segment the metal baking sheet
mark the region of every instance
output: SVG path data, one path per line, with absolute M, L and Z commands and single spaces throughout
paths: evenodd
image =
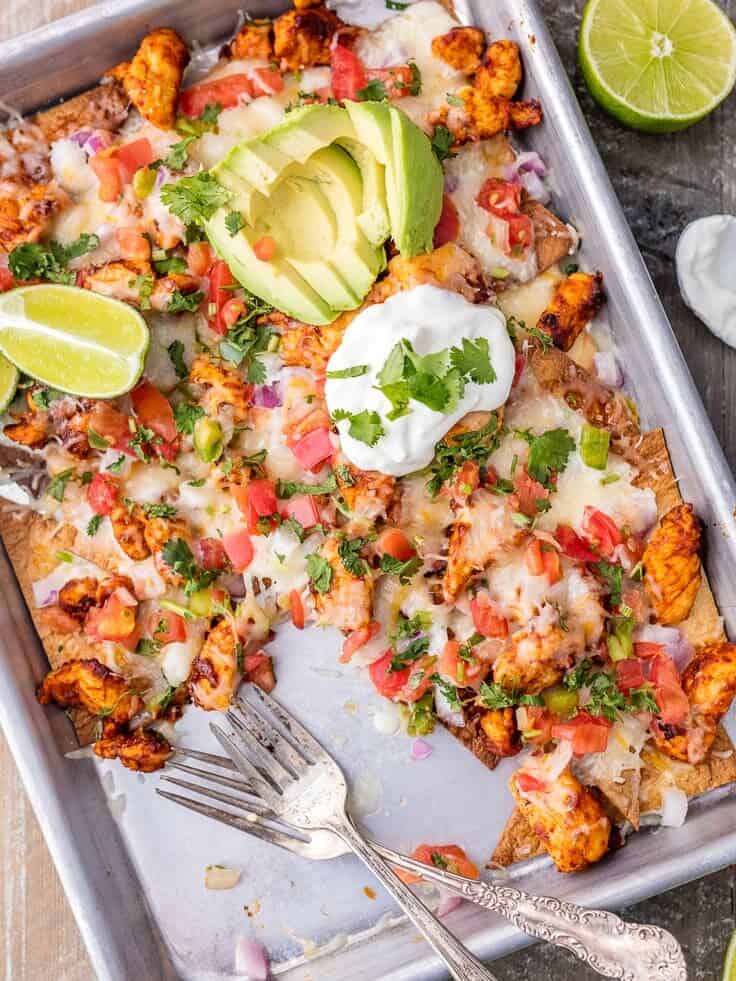
M 233 944 L 238 933 L 266 940 L 274 956 L 276 974 L 291 981 L 423 981 L 444 976 L 442 968 L 381 892 L 373 901 L 361 890 L 372 883 L 353 859 L 310 864 L 178 810 L 153 796 L 156 777 L 143 778 L 100 761 L 66 759 L 76 740 L 64 714 L 41 709 L 33 692 L 47 665 L 5 555 L 0 555 L 0 585 L 5 601 L 0 613 L 0 718 L 100 979 L 224 979 L 233 976 Z M 539 10 L 533 0 L 497 0 L 492 9 L 482 0 L 461 0 L 455 5 L 461 19 L 520 42 L 526 71 L 525 96 L 541 99 L 547 120 L 524 141 L 543 155 L 555 172 L 556 210 L 575 224 L 584 236 L 583 261 L 604 271 L 609 299 L 607 314 L 626 366 L 627 386 L 642 405 L 647 426 L 664 425 L 683 495 L 695 504 L 708 529 L 708 571 L 728 630 L 736 628 L 734 483 L 574 97 Z M 465 843 L 476 859 L 485 859 L 512 806 L 506 787 L 509 763 L 490 774 L 444 732 L 432 737 L 436 754 L 425 764 L 410 763 L 407 741 L 379 736 L 370 720 L 378 705 L 359 676 L 336 669 L 337 635 L 313 631 L 296 644 L 282 631 L 279 644 L 279 693 L 339 755 L 359 792 L 365 825 L 374 835 L 401 849 L 444 833 Z M 204 20 L 198 0 L 115 0 L 0 46 L 0 97 L 24 112 L 93 84 L 105 68 L 130 54 L 131 44 L 153 26 L 170 25 L 206 45 L 229 35 L 237 19 L 238 0 L 209 0 Z M 692 805 L 685 827 L 639 834 L 620 852 L 582 875 L 562 877 L 543 858 L 512 871 L 528 890 L 572 898 L 584 904 L 613 907 L 636 901 L 736 861 L 736 796 L 723 789 Z M 450 925 L 481 956 L 496 957 L 529 942 L 507 923 L 469 905 L 450 915 Z M 203 890 L 203 867 L 213 862 L 243 869 L 238 888 L 217 894 Z M 177 736 L 182 744 L 207 745 L 206 714 L 189 712 Z M 276 14 L 282 5 L 264 0 L 247 6 L 254 15 Z

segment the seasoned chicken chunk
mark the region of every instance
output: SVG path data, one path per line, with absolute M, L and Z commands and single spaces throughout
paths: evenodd
M 510 707 L 487 711 L 481 716 L 480 724 L 490 749 L 495 756 L 506 757 L 515 755 L 521 750 L 521 742 L 515 719 L 515 710 Z
M 273 36 L 273 22 L 267 18 L 248 20 L 228 45 L 228 56 L 233 59 L 261 59 L 269 61 L 274 59 Z
M 281 335 L 279 354 L 286 365 L 306 367 L 318 374 L 323 374 L 326 370 L 328 361 L 341 342 L 348 319 L 341 315 L 334 323 L 326 326 L 317 326 L 291 321 L 288 327 Z
M 521 206 L 521 211 L 532 219 L 534 227 L 534 242 L 538 272 L 541 273 L 569 254 L 574 248 L 577 240 L 576 236 L 569 226 L 564 223 L 538 201 L 526 197 Z
M 659 623 L 666 625 L 679 623 L 687 617 L 691 609 L 701 582 L 701 565 L 699 554 L 701 539 L 700 523 L 690 504 L 680 504 L 668 511 L 649 539 L 643 557 L 646 594 Z
M 40 409 L 33 399 L 33 389 L 28 389 L 25 396 L 28 411 L 22 413 L 14 412 L 9 413 L 17 421 L 4 427 L 3 432 L 4 436 L 14 442 L 30 448 L 40 448 L 46 445 L 50 437 L 49 413 Z
M 98 596 L 99 582 L 94 576 L 70 579 L 59 591 L 58 603 L 61 608 L 80 622 L 83 622 L 89 610 L 98 604 Z
M 54 183 L 31 183 L 18 180 L 1 180 L 0 185 L 0 250 L 8 253 L 25 243 L 36 243 L 49 230 L 54 219 L 68 203 L 68 196 Z
M 477 28 L 469 26 L 459 26 L 453 28 L 445 34 L 434 38 L 431 47 L 432 53 L 456 70 L 468 75 L 474 74 L 481 66 L 483 53 L 486 45 L 485 33 Z
M 142 299 L 142 284 L 153 284 L 152 268 L 148 262 L 137 262 L 120 260 L 107 263 L 96 268 L 82 271 L 79 284 L 84 288 L 135 306 L 140 308 Z
M 151 553 L 155 554 L 161 552 L 168 541 L 172 539 L 181 539 L 186 541 L 189 537 L 189 531 L 185 521 L 178 517 L 166 517 L 157 516 L 145 518 L 144 539 Z
M 139 508 L 130 509 L 124 504 L 116 504 L 109 516 L 114 536 L 119 546 L 128 557 L 136 561 L 142 561 L 149 557 L 151 552 L 146 540 L 146 521 Z
M 171 28 L 158 28 L 149 33 L 142 41 L 132 61 L 114 69 L 108 74 L 120 79 L 130 100 L 144 118 L 160 129 L 172 129 L 176 118 L 176 111 L 183 72 L 190 58 L 187 46 L 180 36 Z
M 396 478 L 376 471 L 363 471 L 351 464 L 345 459 L 341 459 L 335 468 L 336 478 L 343 498 L 348 508 L 354 516 L 374 521 L 381 517 L 385 518 L 393 497 L 396 485 Z
M 194 360 L 191 366 L 189 378 L 191 382 L 205 387 L 205 392 L 200 402 L 208 415 L 216 415 L 222 406 L 231 406 L 234 421 L 241 422 L 247 418 L 252 389 L 243 379 L 237 369 L 211 357 L 206 354 L 200 354 Z
M 373 589 L 373 581 L 369 573 L 360 577 L 352 575 L 346 568 L 339 554 L 340 539 L 333 535 L 326 539 L 317 554 L 330 565 L 331 573 L 323 579 L 312 580 L 311 585 L 312 596 L 319 623 L 323 625 L 329 624 L 345 631 L 354 631 L 368 626 L 371 620 Z
M 122 725 L 128 722 L 142 706 L 142 700 L 131 688 L 127 678 L 113 672 L 95 658 L 82 660 L 70 660 L 47 674 L 38 690 L 38 699 L 41 704 L 54 703 L 63 708 L 82 707 L 92 714 L 102 716 L 109 721 Z
M 499 40 L 494 42 L 487 48 L 482 65 L 476 73 L 473 84 L 474 89 L 483 97 L 489 101 L 496 99 L 512 100 L 521 82 L 522 68 L 518 45 L 510 40 Z
M 674 758 L 694 764 L 703 762 L 714 740 L 719 722 L 728 710 L 736 692 L 736 645 L 723 641 L 705 645 L 700 648 L 684 670 L 681 677 L 682 687 L 690 703 L 690 716 L 682 726 L 673 726 L 659 722 L 654 729 L 655 739 L 659 748 Z
M 446 603 L 455 600 L 473 574 L 484 570 L 499 553 L 518 546 L 526 532 L 514 523 L 511 511 L 503 499 L 481 489 L 473 494 L 468 504 L 458 511 L 450 535 L 447 567 L 443 581 L 443 590 Z
M 283 71 L 296 71 L 318 65 L 328 65 L 330 61 L 330 43 L 335 33 L 342 23 L 338 17 L 323 5 L 309 7 L 303 10 L 295 9 L 288 11 L 274 21 L 274 53 Z
M 189 296 L 197 292 L 200 287 L 200 281 L 192 276 L 184 273 L 171 273 L 157 279 L 150 296 L 150 302 L 152 309 L 162 312 L 167 312 L 173 295 L 177 291 L 184 296 Z
M 556 624 L 541 617 L 533 620 L 512 635 L 506 647 L 494 662 L 493 673 L 494 681 L 509 691 L 519 690 L 529 694 L 536 694 L 561 680 L 572 659 L 574 649 L 568 634 Z
M 116 732 L 106 733 L 93 746 L 94 753 L 99 757 L 107 759 L 119 759 L 123 766 L 137 772 L 150 773 L 162 768 L 173 752 L 167 740 L 153 729 L 138 728 L 132 732 Z
M 226 710 L 240 682 L 242 671 L 239 661 L 240 643 L 233 624 L 229 619 L 222 619 L 210 629 L 200 652 L 193 662 L 188 681 L 190 694 L 193 702 L 204 710 Z
M 532 757 L 510 778 L 510 789 L 529 825 L 540 839 L 560 872 L 579 871 L 601 859 L 608 849 L 611 825 L 600 804 L 593 794 L 580 783 L 567 765 L 559 774 L 554 772 L 553 753 Z
M 558 284 L 550 302 L 537 322 L 537 327 L 549 335 L 557 347 L 566 352 L 570 349 L 578 335 L 595 316 L 601 308 L 604 298 L 601 273 L 591 274 L 576 272 L 567 277 Z

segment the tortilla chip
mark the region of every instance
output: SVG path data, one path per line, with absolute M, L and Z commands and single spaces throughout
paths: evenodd
M 642 784 L 640 794 L 641 814 L 660 810 L 662 792 L 672 786 L 682 789 L 690 798 L 736 780 L 736 753 L 729 736 L 723 727 L 719 726 L 712 748 L 707 759 L 701 763 L 694 765 L 674 760 L 653 747 L 645 749 L 643 756 L 647 764 L 642 773 Z
M 486 867 L 501 866 L 505 867 L 514 863 L 527 860 L 544 853 L 545 849 L 541 840 L 532 830 L 529 824 L 519 808 L 516 806 L 504 829 L 489 863 Z
M 593 784 L 600 792 L 604 808 L 614 824 L 620 825 L 628 821 L 634 828 L 638 829 L 641 809 L 640 804 L 640 790 L 642 779 L 642 769 L 625 770 L 623 782 L 618 783 L 608 779 L 597 780 Z

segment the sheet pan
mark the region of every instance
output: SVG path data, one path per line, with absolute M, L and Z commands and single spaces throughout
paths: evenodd
M 0 554 L 0 718 L 100 978 L 121 981 L 137 978 L 223 979 L 232 976 L 232 943 L 237 932 L 266 939 L 276 956 L 275 973 L 292 981 L 423 981 L 444 976 L 441 967 L 382 895 L 370 901 L 361 890 L 370 883 L 352 859 L 310 864 L 259 845 L 194 816 L 190 818 L 153 796 L 156 778 L 142 778 L 98 761 L 65 759 L 76 740 L 64 715 L 38 707 L 33 690 L 47 666 L 6 556 Z M 736 634 L 734 483 L 534 0 L 461 0 L 455 5 L 461 18 L 519 42 L 526 70 L 525 95 L 541 99 L 547 120 L 525 141 L 551 164 L 556 179 L 556 210 L 575 223 L 584 236 L 584 260 L 604 272 L 609 296 L 608 315 L 626 366 L 627 386 L 643 407 L 646 425 L 664 425 L 683 495 L 694 502 L 708 529 L 707 567 L 728 630 Z M 404 848 L 443 829 L 469 845 L 474 858 L 485 858 L 511 807 L 504 766 L 491 775 L 443 733 L 434 738 L 436 754 L 427 764 L 410 764 L 406 742 L 380 738 L 370 720 L 378 705 L 367 698 L 364 680 L 335 671 L 337 636 L 314 632 L 297 645 L 287 637 L 280 642 L 280 693 L 340 755 L 359 790 L 366 827 L 389 844 Z M 130 54 L 131 43 L 153 26 L 168 24 L 207 45 L 227 35 L 236 23 L 238 0 L 208 0 L 205 18 L 198 0 L 115 0 L 0 46 L 0 98 L 26 112 L 92 85 L 104 69 Z M 609 908 L 633 902 L 736 861 L 736 796 L 726 788 L 693 805 L 684 828 L 639 834 L 623 851 L 584 874 L 563 878 L 542 858 L 513 870 L 526 888 Z M 472 906 L 453 913 L 449 922 L 479 955 L 497 957 L 528 942 L 512 926 Z M 242 885 L 227 893 L 205 893 L 202 884 L 203 867 L 211 861 L 243 868 Z M 202 747 L 208 742 L 204 713 L 190 713 L 178 739 Z M 254 15 L 274 14 L 282 5 L 264 0 L 247 6 Z

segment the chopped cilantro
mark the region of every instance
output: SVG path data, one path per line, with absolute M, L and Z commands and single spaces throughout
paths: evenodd
M 394 672 L 398 671 L 422 657 L 429 650 L 429 638 L 426 636 L 419 636 L 412 640 L 400 651 L 396 650 L 389 664 L 389 671 Z
M 182 379 L 188 377 L 188 370 L 183 357 L 185 349 L 183 343 L 179 340 L 174 340 L 167 348 L 168 355 L 175 370 L 177 378 Z
M 193 403 L 181 402 L 174 407 L 174 418 L 177 431 L 189 435 L 193 435 L 195 423 L 204 416 L 204 411 L 200 406 Z
M 403 614 L 399 613 L 393 633 L 391 635 L 391 639 L 394 644 L 401 640 L 409 638 L 429 628 L 432 624 L 432 614 L 428 611 L 417 611 L 411 618 L 407 618 Z
M 355 97 L 358 101 L 373 101 L 380 102 L 388 100 L 388 94 L 384 82 L 379 79 L 372 79 L 362 88 L 356 92 Z
M 355 485 L 356 481 L 349 467 L 345 464 L 339 464 L 336 468 L 336 474 L 342 484 L 347 487 L 351 487 Z
M 225 218 L 225 226 L 231 237 L 233 237 L 245 226 L 245 220 L 242 214 L 238 211 L 233 210 L 229 212 Z
M 304 494 L 315 496 L 334 492 L 337 488 L 337 482 L 334 473 L 330 473 L 323 483 L 319 484 L 307 484 L 296 482 L 277 480 L 276 485 L 276 493 L 278 498 L 283 499 L 288 499 L 294 496 Z
M 185 580 L 184 591 L 187 596 L 207 587 L 217 578 L 218 574 L 217 570 L 202 570 L 197 564 L 187 543 L 182 538 L 174 538 L 166 542 L 161 553 L 162 561 Z
M 443 678 L 438 674 L 434 674 L 431 679 L 433 683 L 441 692 L 444 696 L 450 708 L 454 711 L 461 711 L 462 707 L 457 687 Z
M 161 644 L 157 641 L 147 638 L 142 638 L 139 642 L 136 648 L 135 653 L 142 656 L 152 657 L 157 655 L 161 649 Z
M 203 135 L 206 132 L 214 130 L 217 126 L 219 117 L 223 107 L 217 103 L 208 103 L 201 114 L 198 118 L 192 118 L 182 115 L 177 118 L 175 126 L 176 131 L 181 135 L 186 136 L 190 136 L 196 139 Z
M 100 526 L 103 519 L 103 516 L 99 514 L 94 514 L 89 521 L 86 528 L 86 533 L 88 537 L 94 537 L 99 529 Z
M 43 245 L 27 242 L 15 247 L 8 256 L 9 269 L 14 278 L 21 281 L 36 279 L 41 279 L 49 282 L 73 285 L 75 280 L 75 273 L 67 268 L 68 262 L 97 248 L 100 243 L 97 235 L 84 233 L 67 247 L 53 240 L 47 245 Z
M 172 505 L 164 503 L 144 503 L 142 506 L 144 512 L 147 517 L 174 518 L 177 514 L 177 508 Z
M 184 259 L 179 256 L 174 255 L 152 261 L 153 267 L 159 275 L 168 275 L 176 273 L 185 273 L 187 269 L 187 265 Z
M 163 163 L 170 171 L 180 171 L 185 167 L 189 157 L 189 146 L 196 140 L 197 136 L 191 135 L 185 137 L 179 142 L 171 146 L 168 155 L 163 159 Z
M 569 456 L 575 450 L 575 442 L 566 429 L 558 428 L 546 432 L 532 439 L 527 467 L 529 475 L 544 486 L 549 488 L 551 473 L 558 473 L 565 469 Z
M 48 485 L 47 494 L 58 502 L 62 502 L 64 500 L 66 488 L 69 481 L 73 475 L 73 469 L 70 468 L 55 474 Z
M 400 0 L 385 0 L 385 5 L 386 9 L 394 11 L 402 11 L 408 8 L 411 5 L 407 2 L 400 2 Z
M 217 209 L 227 203 L 231 195 L 209 172 L 204 171 L 190 177 L 185 177 L 173 184 L 165 184 L 161 190 L 161 200 L 171 213 L 177 216 L 187 225 L 194 224 L 202 225 L 205 221 L 212 217 Z
M 364 364 L 362 365 L 357 365 L 343 369 L 330 371 L 327 371 L 326 378 L 335 379 L 359 377 L 369 372 L 369 366 Z
M 360 553 L 368 542 L 366 538 L 357 537 L 353 539 L 343 538 L 340 542 L 338 548 L 338 553 L 344 567 L 349 574 L 357 578 L 363 578 L 368 574 L 369 570 L 365 560 L 361 558 Z
M 437 867 L 444 869 L 448 869 L 449 865 L 448 861 L 437 851 L 432 851 L 430 856 L 433 864 Z
M 420 94 L 422 87 L 422 79 L 420 70 L 417 64 L 413 61 L 408 63 L 411 75 L 409 86 L 409 95 L 416 96 Z
M 417 554 L 407 560 L 403 561 L 396 558 L 386 553 L 381 556 L 380 568 L 383 573 L 398 576 L 401 584 L 406 585 L 422 566 L 422 560 Z
M 128 282 L 129 287 L 137 292 L 141 310 L 147 310 L 151 309 L 150 297 L 154 288 L 154 277 L 150 274 L 139 274 Z
M 430 496 L 435 497 L 445 482 L 453 477 L 466 461 L 472 461 L 482 466 L 499 445 L 498 416 L 493 413 L 488 423 L 479 429 L 469 431 L 453 437 L 447 437 L 436 444 L 434 461 L 430 465 L 431 478 L 426 485 Z
M 506 690 L 499 684 L 494 682 L 490 684 L 482 682 L 479 688 L 479 699 L 482 705 L 487 708 L 492 710 L 510 707 L 516 705 L 514 693 Z
M 321 594 L 329 592 L 332 583 L 333 575 L 333 569 L 329 562 L 317 553 L 312 553 L 306 556 L 307 566 L 307 570 L 311 584 L 315 591 Z
M 464 108 L 464 100 L 454 93 L 448 92 L 446 94 L 446 102 L 451 106 L 457 108 Z
M 200 290 L 187 294 L 182 293 L 179 289 L 175 289 L 170 296 L 167 307 L 167 313 L 174 314 L 184 312 L 194 312 L 197 310 L 204 299 L 204 293 Z
M 482 336 L 473 341 L 466 337 L 462 338 L 462 348 L 453 347 L 450 352 L 451 362 L 461 375 L 479 384 L 488 384 L 494 382 L 497 376 L 490 360 L 489 343 L 487 339 Z
M 455 141 L 454 134 L 445 126 L 439 123 L 435 128 L 432 136 L 431 143 L 432 149 L 440 162 L 453 157 L 456 155 L 451 149 Z
M 142 462 L 148 462 L 150 457 L 147 451 L 148 446 L 153 445 L 157 445 L 163 442 L 162 438 L 154 433 L 154 431 L 139 424 L 130 439 L 129 444 L 132 451 Z
M 334 422 L 349 420 L 348 433 L 351 437 L 370 446 L 374 446 L 385 433 L 382 422 L 377 412 L 366 410 L 357 413 L 353 413 L 342 409 L 336 409 L 333 414 Z
M 107 439 L 106 439 L 90 428 L 87 432 L 87 439 L 90 446 L 94 449 L 105 451 L 109 446 Z
M 601 560 L 592 566 L 607 584 L 610 592 L 610 602 L 612 606 L 617 606 L 621 603 L 622 595 L 622 591 L 623 569 L 621 565 L 615 565 L 603 560 Z
M 51 402 L 63 398 L 64 394 L 54 389 L 48 388 L 40 388 L 33 391 L 32 397 L 33 401 L 38 408 L 45 411 L 49 409 Z

